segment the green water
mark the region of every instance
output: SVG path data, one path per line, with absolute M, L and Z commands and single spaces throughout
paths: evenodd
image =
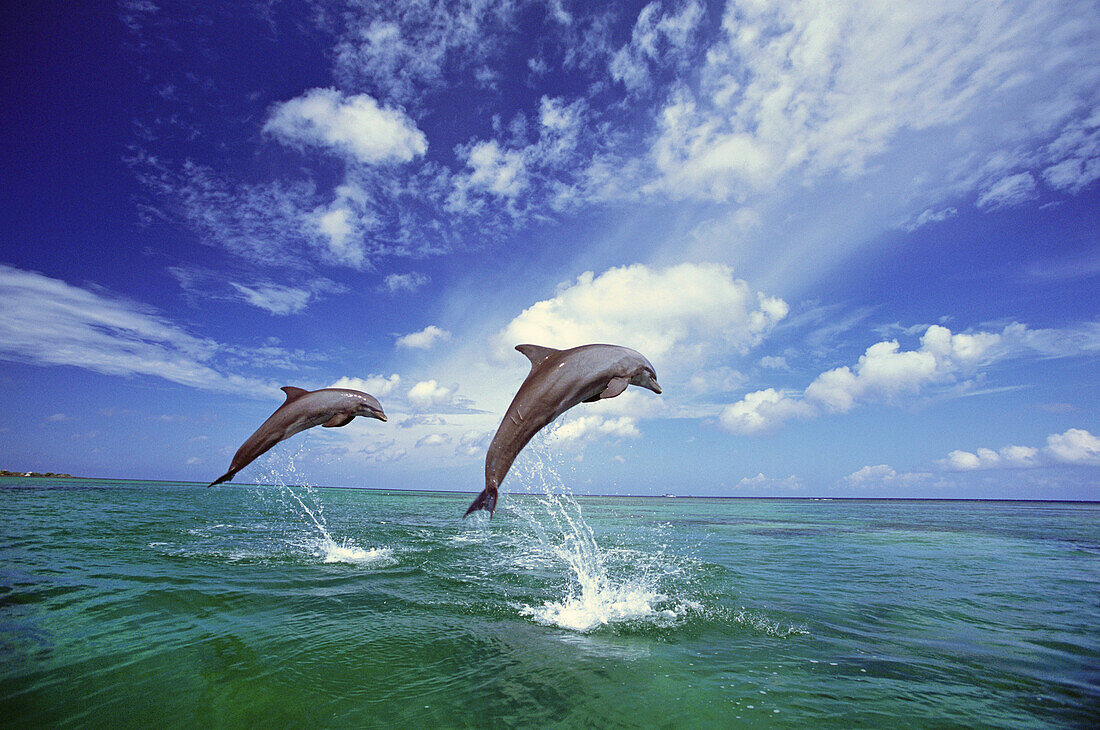
M 29 479 L 0 481 L 0 724 L 14 727 L 68 726 L 651 727 L 1087 727 L 1100 719 L 1100 504 L 735 500 L 545 497 L 538 479 L 519 474 L 493 520 L 460 518 L 472 495 L 243 486 L 209 489 L 189 484 Z

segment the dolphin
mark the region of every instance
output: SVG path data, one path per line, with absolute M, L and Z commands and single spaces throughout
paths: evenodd
M 286 386 L 280 389 L 286 394 L 286 400 L 244 443 L 236 453 L 227 472 L 207 486 L 212 486 L 232 479 L 235 474 L 278 443 L 304 430 L 320 425 L 327 427 L 340 427 L 349 423 L 357 416 L 371 417 L 383 421 L 387 420 L 380 404 L 373 396 L 360 391 L 338 388 L 328 388 L 311 391 L 292 386 Z
M 631 384 L 646 388 L 658 394 L 662 392 L 657 382 L 654 367 L 641 354 L 627 347 L 604 344 L 590 344 L 564 350 L 530 344 L 522 344 L 515 347 L 531 361 L 532 368 L 513 399 L 487 451 L 485 467 L 485 487 L 469 507 L 466 516 L 479 509 L 487 510 L 492 515 L 496 505 L 498 488 L 518 454 L 535 434 L 567 410 L 582 402 L 591 402 L 618 396 Z

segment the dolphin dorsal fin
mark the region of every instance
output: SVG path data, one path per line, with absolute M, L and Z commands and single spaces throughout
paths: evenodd
M 561 351 L 548 347 L 530 344 L 520 344 L 515 347 L 515 349 L 525 355 L 531 362 L 533 369 L 549 357 Z
M 280 389 L 286 394 L 286 402 L 290 402 L 299 398 L 305 395 L 310 391 L 305 390 L 305 389 L 293 386 L 285 386 Z

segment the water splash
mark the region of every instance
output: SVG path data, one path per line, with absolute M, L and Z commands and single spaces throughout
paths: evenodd
M 527 449 L 527 457 L 513 467 L 516 483 L 534 499 L 516 502 L 508 508 L 526 523 L 525 541 L 533 532 L 536 555 L 522 554 L 521 561 L 546 557 L 566 564 L 571 579 L 563 597 L 537 606 L 520 604 L 520 612 L 539 623 L 581 632 L 589 632 L 607 625 L 637 622 L 671 626 L 689 612 L 701 610 L 699 603 L 672 599 L 661 587 L 662 582 L 678 571 L 664 562 L 665 544 L 654 551 L 601 548 L 579 505 L 555 467 L 549 449 L 537 440 Z
M 315 557 L 321 558 L 324 563 L 343 563 L 362 564 L 394 562 L 391 548 L 362 548 L 347 536 L 337 540 L 332 535 L 324 515 L 324 506 L 316 490 L 297 471 L 296 460 L 308 451 L 306 445 L 301 445 L 288 457 L 269 457 L 266 463 L 266 472 L 260 472 L 258 483 L 277 487 L 278 500 L 284 514 L 304 518 L 305 534 L 298 537 L 298 545 Z

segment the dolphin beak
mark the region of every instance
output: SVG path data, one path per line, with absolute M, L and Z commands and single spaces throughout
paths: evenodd
M 385 422 L 388 420 L 386 416 L 383 412 L 379 410 L 372 413 L 373 416 L 379 420 Z
M 657 394 L 662 394 L 662 389 L 654 378 L 651 385 L 651 390 Z

